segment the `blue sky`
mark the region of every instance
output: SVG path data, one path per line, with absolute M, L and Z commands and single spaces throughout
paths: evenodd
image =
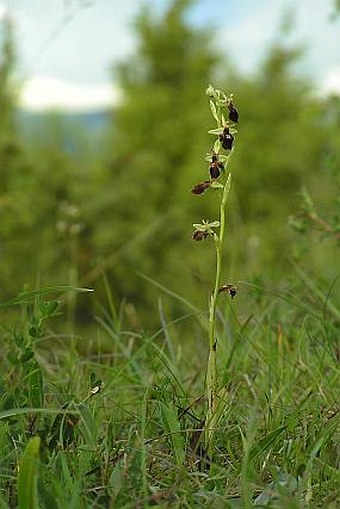
M 0 18 L 9 13 L 15 19 L 19 59 L 19 74 L 23 81 L 22 103 L 28 108 L 39 109 L 54 106 L 72 109 L 82 109 L 107 105 L 111 101 L 118 101 L 120 96 L 110 70 L 115 62 L 128 58 L 136 46 L 136 39 L 132 27 L 133 19 L 144 4 L 151 4 L 154 10 L 161 11 L 169 4 L 167 0 L 0 0 Z M 331 22 L 330 17 L 334 9 L 335 0 L 198 0 L 187 16 L 192 25 L 214 27 L 215 45 L 222 53 L 227 51 L 240 71 L 246 73 L 255 72 L 269 44 L 278 39 L 280 22 L 284 13 L 291 9 L 295 14 L 294 29 L 285 44 L 302 43 L 308 48 L 299 71 L 309 75 L 320 91 L 324 93 L 331 90 L 340 92 L 340 15 Z

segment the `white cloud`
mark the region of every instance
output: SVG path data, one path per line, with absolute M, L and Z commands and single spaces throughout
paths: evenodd
M 76 84 L 49 77 L 35 77 L 26 82 L 23 87 L 20 99 L 20 103 L 23 108 L 33 110 L 37 110 L 56 109 L 77 111 L 104 108 L 115 105 L 120 101 L 121 95 L 119 90 L 110 84 L 94 85 L 89 86 Z
M 226 22 L 217 32 L 217 42 L 218 46 L 225 48 L 229 56 L 231 56 L 237 70 L 246 73 L 255 72 L 269 45 L 278 39 L 278 29 L 282 17 L 284 0 L 269 1 L 267 0 L 258 0 L 256 8 L 249 6 L 249 0 L 240 0 L 240 7 L 242 6 L 241 17 L 236 21 L 230 22 L 226 17 Z
M 306 53 L 303 59 L 299 64 L 299 70 L 311 76 L 314 82 L 318 87 L 324 81 L 325 77 L 339 60 L 339 38 L 340 18 L 331 21 L 331 15 L 334 9 L 334 0 L 289 0 L 258 0 L 257 9 L 249 8 L 243 11 L 242 18 L 232 25 L 228 25 L 228 21 L 218 32 L 218 41 L 232 56 L 237 69 L 244 72 L 252 72 L 256 70 L 271 42 L 279 40 L 288 46 L 301 45 L 306 48 Z M 289 35 L 280 33 L 280 26 L 284 15 L 291 12 L 293 16 L 293 29 Z M 240 0 L 242 5 L 250 5 L 249 0 Z
M 331 68 L 325 76 L 321 84 L 321 92 L 326 95 L 332 94 L 340 96 L 340 66 L 338 67 Z
M 266 47 L 273 38 L 275 34 L 278 20 L 277 4 L 273 3 L 267 4 L 266 2 L 258 10 L 248 9 L 242 19 L 232 25 L 228 24 L 217 31 L 217 43 L 220 47 L 224 47 L 234 60 L 235 65 L 238 70 L 246 73 L 254 70 Z
M 110 83 L 118 79 L 111 66 L 122 60 L 126 61 L 136 48 L 137 41 L 130 23 L 143 4 L 151 4 L 153 11 L 168 2 L 157 0 L 131 0 L 124 2 L 109 0 L 94 0 L 89 8 L 75 9 L 71 6 L 80 6 L 83 2 L 68 2 L 61 0 L 0 0 L 0 20 L 9 10 L 16 22 L 16 28 L 20 75 L 28 79 L 22 95 L 22 103 L 25 107 L 39 109 L 58 107 L 83 109 L 104 106 L 118 100 L 118 91 Z M 200 24 L 205 23 L 214 11 L 224 13 L 214 20 L 217 50 L 225 50 L 233 57 L 236 70 L 255 73 L 271 42 L 281 38 L 279 28 L 283 13 L 290 8 L 296 11 L 296 22 L 292 34 L 284 39 L 286 44 L 306 43 L 308 50 L 305 57 L 295 69 L 306 73 L 320 90 L 330 90 L 337 81 L 335 70 L 339 65 L 339 40 L 340 17 L 332 23 L 329 17 L 334 7 L 335 0 L 268 0 L 239 0 L 230 7 L 226 0 L 198 0 L 196 5 L 200 7 Z
M 135 39 L 129 25 L 142 0 L 131 0 L 127 2 L 117 2 L 109 0 L 96 0 L 88 4 L 89 8 L 81 7 L 87 5 L 83 2 L 68 2 L 61 0 L 17 0 L 18 9 L 11 8 L 16 21 L 17 43 L 21 69 L 26 76 L 55 76 L 63 80 L 75 83 L 101 83 L 111 79 L 110 69 L 112 64 L 120 59 L 125 59 L 135 46 Z
M 0 3 L 0 21 L 4 19 L 6 16 L 8 12 L 7 8 L 6 7 L 3 3 Z

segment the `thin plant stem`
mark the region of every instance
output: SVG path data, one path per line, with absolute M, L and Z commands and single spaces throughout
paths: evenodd
M 215 235 L 216 265 L 215 282 L 214 289 L 210 297 L 209 308 L 209 352 L 207 368 L 206 384 L 208 408 L 206 423 L 206 431 L 205 442 L 208 455 L 211 456 L 210 452 L 213 450 L 213 441 L 214 429 L 217 424 L 216 420 L 217 416 L 217 401 L 218 387 L 217 364 L 217 348 L 216 325 L 216 318 L 217 300 L 221 283 L 222 256 L 223 246 L 226 228 L 226 208 L 231 185 L 231 174 L 229 173 L 223 188 L 222 200 L 220 206 L 220 228 L 219 235 Z

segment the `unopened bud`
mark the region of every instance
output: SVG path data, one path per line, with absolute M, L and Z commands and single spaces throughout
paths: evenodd
M 216 99 L 217 97 L 216 91 L 215 90 L 213 86 L 209 85 L 206 90 L 206 95 L 207 95 L 212 99 Z
M 239 114 L 237 110 L 231 102 L 228 106 L 229 113 L 228 116 L 229 120 L 233 122 L 237 123 L 239 119 Z

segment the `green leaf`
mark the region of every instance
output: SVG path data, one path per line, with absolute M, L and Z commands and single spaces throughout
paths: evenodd
M 224 187 L 221 183 L 217 181 L 213 181 L 210 187 L 216 189 L 223 189 Z
M 218 138 L 214 143 L 213 150 L 213 151 L 217 153 L 217 155 L 220 151 L 221 147 L 221 143 Z
M 217 112 L 216 107 L 213 101 L 211 100 L 209 101 L 210 107 L 212 114 L 217 122 L 218 124 L 219 122 L 219 118 Z
M 185 443 L 184 439 L 177 416 L 177 410 L 172 406 L 162 403 L 161 410 L 161 417 L 164 429 L 169 438 L 176 463 L 179 465 L 183 464 L 185 459 Z
M 14 417 L 19 415 L 34 414 L 59 415 L 59 414 L 63 415 L 78 416 L 79 412 L 73 409 L 69 410 L 70 409 L 62 410 L 58 409 L 36 408 L 26 407 L 24 408 L 14 408 L 0 412 L 0 421 L 4 419 L 8 419 L 10 417 Z
M 79 411 L 75 412 L 69 410 L 71 404 L 73 403 L 65 403 L 62 408 L 58 413 L 55 418 L 51 427 L 50 434 L 50 438 L 48 444 L 49 449 L 52 450 L 56 448 L 59 443 L 62 443 L 63 447 L 67 447 L 75 441 L 75 434 L 76 428 L 78 424 L 79 418 Z
M 29 394 L 29 402 L 31 406 L 36 408 L 43 407 L 44 394 L 43 389 L 43 379 L 41 371 L 39 365 L 35 362 L 30 366 L 30 370 L 27 377 L 28 390 Z
M 35 297 L 48 294 L 57 293 L 76 292 L 80 293 L 87 292 L 92 292 L 93 289 L 86 288 L 82 288 L 71 286 L 63 285 L 59 285 L 51 287 L 46 287 L 28 292 L 23 293 L 18 296 L 11 299 L 7 301 L 0 303 L 0 307 L 6 307 L 26 303 L 32 302 Z
M 43 318 L 46 318 L 52 315 L 57 309 L 60 303 L 60 302 L 55 300 L 53 301 L 49 301 L 45 302 L 41 300 L 39 300 L 38 304 L 38 308 Z
M 21 363 L 26 363 L 33 358 L 34 354 L 33 350 L 29 347 L 26 347 L 21 353 L 20 359 Z
M 15 348 L 12 348 L 7 354 L 7 358 L 10 363 L 14 365 L 20 365 L 21 362 L 20 355 L 19 351 Z
M 10 507 L 1 493 L 0 494 L 0 509 L 10 509 Z
M 60 509 L 60 505 L 58 503 L 58 497 L 54 494 L 53 489 L 48 483 L 42 481 L 41 477 L 39 480 L 38 478 L 38 490 L 40 505 L 41 508 L 56 509 Z M 1 507 L 0 505 L 0 509 L 2 509 Z
M 253 445 L 249 453 L 249 464 L 254 462 L 259 456 L 267 451 L 271 445 L 273 445 L 277 440 L 284 432 L 287 426 L 282 426 L 267 434 L 266 436 L 259 440 L 259 442 Z
M 77 410 L 79 411 L 82 425 L 80 428 L 83 435 L 89 447 L 93 450 L 95 450 L 97 446 L 97 425 L 91 412 L 88 406 L 82 403 L 76 405 Z
M 37 436 L 30 439 L 26 447 L 19 464 L 18 483 L 18 495 L 19 509 L 38 509 L 37 490 L 37 479 L 39 460 L 40 437 Z
M 208 131 L 209 134 L 218 135 L 219 135 L 223 133 L 223 129 L 225 128 L 222 127 L 220 128 L 212 129 Z
M 42 331 L 40 327 L 32 326 L 29 330 L 29 334 L 31 337 L 36 339 L 42 337 Z
M 218 153 L 218 158 L 219 162 L 223 162 L 223 163 L 227 162 L 229 158 L 229 154 L 227 155 Z M 205 156 L 205 161 L 209 162 L 210 163 L 212 159 L 212 154 L 210 153 Z
M 205 232 L 206 230 L 206 225 L 200 224 L 201 223 L 196 223 L 194 224 L 193 225 L 193 226 L 195 230 Z

